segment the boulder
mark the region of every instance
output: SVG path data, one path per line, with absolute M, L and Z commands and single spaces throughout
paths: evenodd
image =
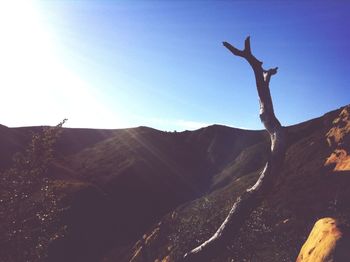
M 337 220 L 327 217 L 329 218 L 323 218 L 317 221 L 314 226 L 308 238 L 302 247 L 300 252 L 297 258 L 296 262 L 341 262 L 350 261 L 350 245 L 349 230 L 345 226 L 340 224 Z

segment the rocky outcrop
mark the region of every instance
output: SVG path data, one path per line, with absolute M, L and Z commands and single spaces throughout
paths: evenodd
M 304 244 L 297 258 L 296 262 L 341 262 L 350 261 L 350 241 L 349 237 L 348 230 L 343 226 L 336 220 L 332 218 L 322 218 L 316 222 L 308 238 Z
M 340 113 L 338 117 L 333 121 L 333 126 L 326 135 L 326 138 L 329 146 L 334 149 L 330 156 L 326 159 L 325 166 L 334 164 L 334 171 L 350 171 L 350 147 L 349 149 L 350 143 L 350 106 L 346 106 Z

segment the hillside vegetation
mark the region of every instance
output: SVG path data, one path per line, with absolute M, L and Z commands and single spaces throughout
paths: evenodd
M 48 250 L 49 261 L 134 261 L 176 261 L 187 251 L 209 237 L 222 222 L 236 197 L 255 181 L 268 157 L 269 138 L 265 131 L 250 131 L 215 125 L 195 131 L 175 132 L 164 132 L 146 127 L 115 130 L 77 129 L 64 128 L 54 147 L 56 157 L 47 172 L 64 211 L 53 226 L 64 225 L 66 229 L 65 237 L 51 241 Z M 288 133 L 288 147 L 282 173 L 273 190 L 246 222 L 241 231 L 214 261 L 295 261 L 300 249 L 313 225 L 319 218 L 329 216 L 349 222 L 350 209 L 347 201 L 350 197 L 350 169 L 348 164 L 350 148 L 350 107 L 346 106 L 316 119 L 286 128 Z M 25 149 L 33 133 L 41 132 L 42 127 L 11 128 L 0 126 L 1 169 L 6 171 L 11 165 L 11 159 L 14 153 Z M 24 211 L 28 208 L 25 202 L 20 205 Z M 39 197 L 34 194 L 29 197 Z

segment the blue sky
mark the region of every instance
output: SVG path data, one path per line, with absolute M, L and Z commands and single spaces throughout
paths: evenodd
M 242 47 L 246 36 L 250 35 L 253 53 L 263 62 L 266 68 L 278 66 L 279 70 L 270 83 L 276 113 L 283 125 L 295 124 L 321 115 L 329 111 L 350 103 L 349 85 L 350 81 L 350 17 L 350 2 L 346 1 L 134 1 L 45 1 L 7 2 L 0 4 L 1 29 L 6 40 L 0 43 L 0 55 L 5 58 L 0 63 L 0 68 L 6 77 L 0 81 L 4 102 L 1 107 L 2 124 L 11 126 L 55 124 L 64 118 L 68 118 L 67 127 L 117 128 L 144 125 L 164 130 L 177 130 L 194 129 L 215 123 L 250 129 L 262 129 L 258 115 L 258 99 L 252 70 L 244 60 L 229 53 L 222 45 L 222 41 L 227 41 L 238 47 Z

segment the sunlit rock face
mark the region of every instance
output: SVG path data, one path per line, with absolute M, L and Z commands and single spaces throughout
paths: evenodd
M 333 153 L 328 157 L 326 162 L 325 165 L 335 164 L 334 171 L 350 171 L 350 156 L 346 150 L 342 149 L 335 149 Z
M 350 171 L 350 106 L 347 106 L 342 110 L 337 118 L 333 122 L 333 126 L 326 135 L 326 137 L 328 144 L 333 150 L 331 154 L 327 159 L 325 163 L 326 166 L 334 164 L 334 171 Z
M 338 221 L 332 218 L 322 218 L 316 222 L 308 238 L 304 244 L 297 258 L 296 262 L 341 262 L 350 261 L 350 243 L 348 231 L 344 226 L 340 225 Z

